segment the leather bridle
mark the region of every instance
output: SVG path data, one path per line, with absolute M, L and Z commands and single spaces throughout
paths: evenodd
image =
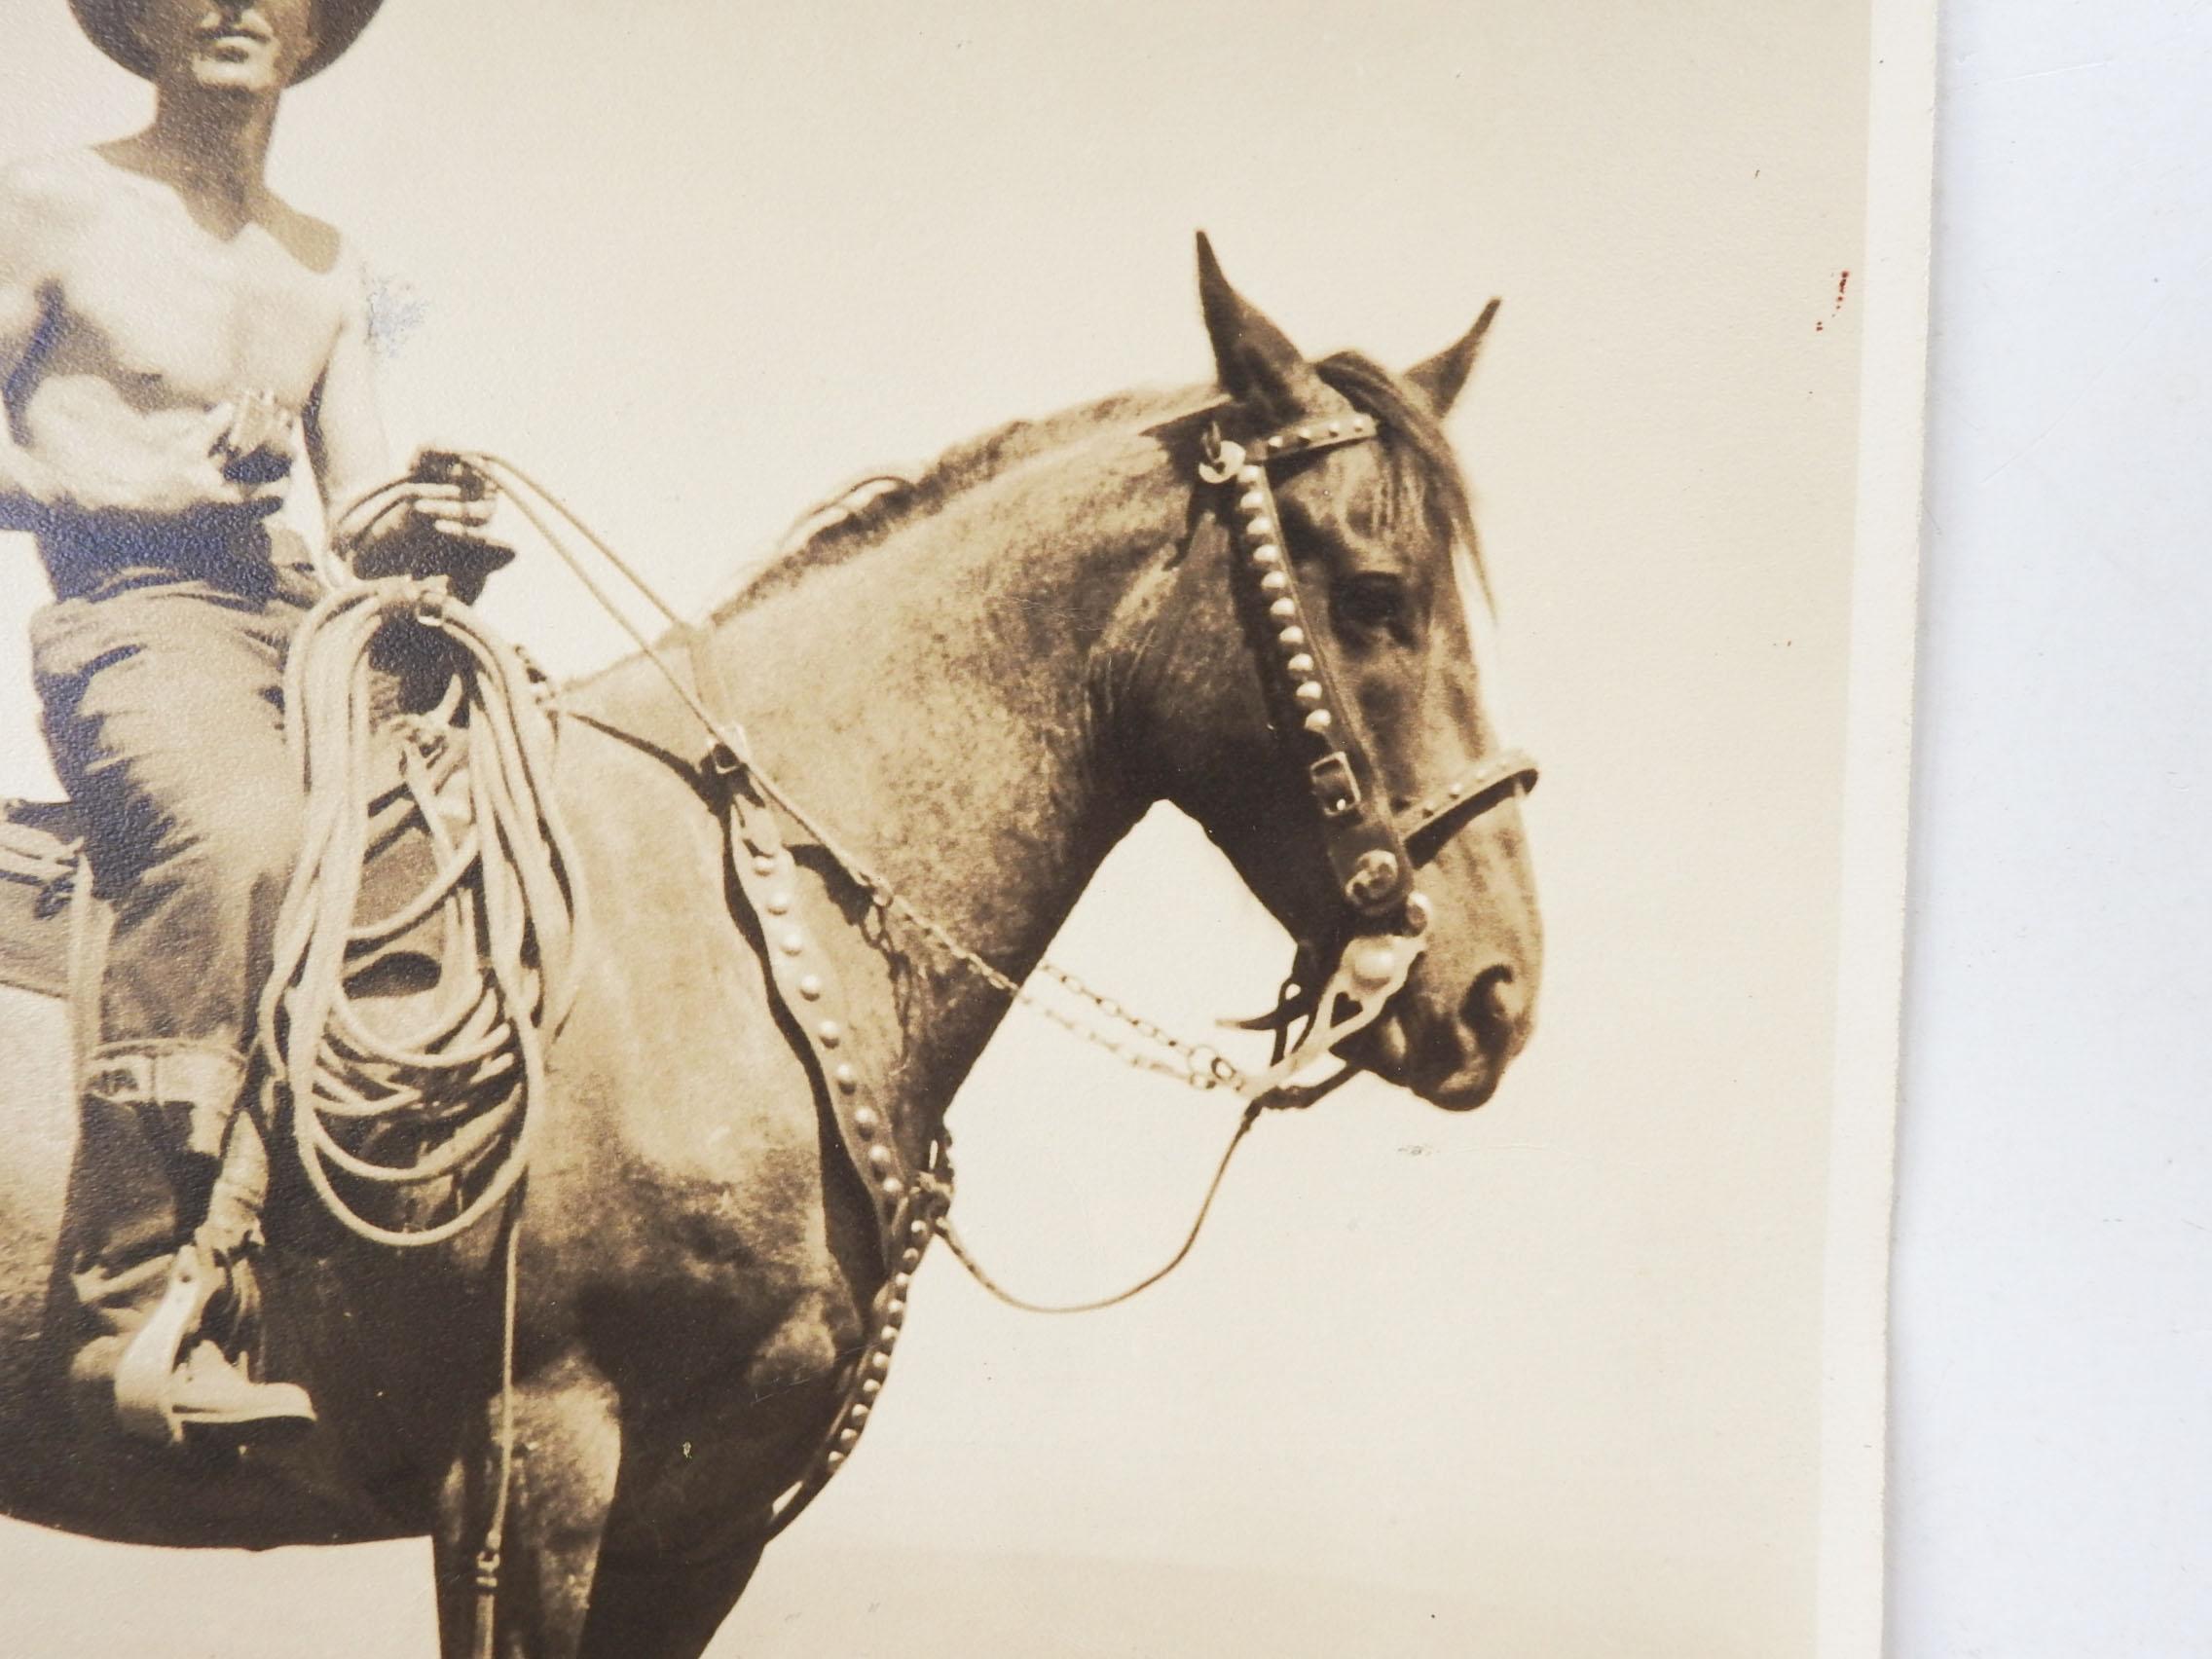
M 1416 858 L 1409 847 L 1450 819 L 1455 827 L 1532 789 L 1538 774 L 1532 757 L 1515 749 L 1481 752 L 1439 788 L 1409 800 L 1393 800 L 1346 708 L 1332 662 L 1286 548 L 1270 465 L 1378 437 L 1375 417 L 1346 408 L 1313 415 L 1238 444 L 1209 424 L 1198 471 L 1201 482 L 1219 492 L 1215 514 L 1229 535 L 1232 579 L 1255 614 L 1255 650 L 1267 696 L 1292 717 L 1275 721 L 1284 748 L 1311 793 L 1334 889 L 1345 909 L 1332 925 L 1334 965 L 1319 985 L 1315 967 L 1331 954 L 1320 940 L 1303 940 L 1277 1010 L 1244 1025 L 1277 1032 L 1277 1053 L 1268 1071 L 1252 1078 L 1255 1098 L 1287 1093 L 1281 1104 L 1302 1104 L 1349 1075 L 1347 1070 L 1316 1088 L 1296 1086 L 1299 1073 L 1380 1017 L 1406 982 L 1424 947 L 1430 905 L 1415 885 Z M 1302 1018 L 1307 1024 L 1294 1045 L 1287 1033 Z

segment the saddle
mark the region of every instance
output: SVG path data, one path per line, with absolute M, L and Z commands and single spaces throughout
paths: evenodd
M 0 984 L 47 997 L 70 1000 L 82 1010 L 92 1008 L 104 963 L 109 900 L 91 885 L 83 849 L 83 823 L 76 803 L 0 796 Z M 364 875 L 363 909 L 377 905 L 385 893 L 402 894 L 420 889 L 433 859 L 422 836 L 396 836 L 381 849 Z M 439 948 L 438 917 L 434 911 L 378 954 L 375 966 L 388 972 L 410 962 L 434 968 Z M 355 963 L 356 974 L 372 965 Z

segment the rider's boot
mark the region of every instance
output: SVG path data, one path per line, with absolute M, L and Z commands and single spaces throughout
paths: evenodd
M 183 1049 L 102 1055 L 92 1069 L 82 1102 L 81 1141 L 71 1176 L 64 1261 L 85 1322 L 71 1376 L 80 1399 L 104 1397 L 127 1431 L 159 1444 L 176 1444 L 196 1429 L 233 1441 L 296 1432 L 313 1424 L 313 1407 L 295 1384 L 255 1382 L 248 1365 L 203 1330 L 211 1302 L 249 1302 L 244 1257 L 258 1237 L 258 1213 L 267 1179 L 266 1152 L 251 1114 L 236 1110 L 243 1068 L 227 1054 Z M 189 1239 L 184 1218 L 197 1212 L 207 1219 Z

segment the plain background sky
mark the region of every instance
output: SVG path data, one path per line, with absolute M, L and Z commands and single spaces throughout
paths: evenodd
M 775 1554 L 719 1651 L 780 1654 L 1466 1653 L 1778 1655 L 1810 1645 L 1818 1482 L 1821 1294 L 1858 354 L 1866 12 L 1824 1 L 1543 6 L 732 7 L 688 0 L 567 3 L 393 1 L 350 56 L 288 104 L 276 146 L 279 187 L 358 236 L 379 277 L 392 426 L 503 451 L 542 474 L 692 606 L 845 476 L 1120 386 L 1204 378 L 1189 238 L 1207 227 L 1235 280 L 1313 352 L 1353 344 L 1403 365 L 1447 343 L 1493 292 L 1507 302 L 1456 427 L 1504 613 L 1515 729 L 1547 767 L 1530 814 L 1551 941 L 1540 1036 L 1493 1106 L 1457 1120 L 1370 1087 L 1256 1136 L 1187 1272 L 1129 1310 L 1055 1322 L 1002 1311 L 937 1261 L 867 1451 Z M 1154 1265 L 1194 1204 L 1230 1115 L 1016 1023 L 957 1109 L 967 1235 L 1023 1290 L 1095 1294 Z M 117 1552 L 6 1527 L 0 1556 L 17 1652 L 247 1658 L 424 1652 L 428 1601 L 419 1547 L 205 1562 Z M 1265 921 L 1189 833 L 1155 825 L 1118 858 L 1055 955 L 1181 1027 L 1263 1005 L 1282 961 Z M 12 18 L 0 79 L 0 152 L 127 130 L 145 95 L 75 36 L 57 0 Z M 600 661 L 619 640 L 542 567 L 506 580 L 494 612 L 557 667 Z M 38 789 L 40 759 L 18 640 L 40 583 L 26 552 L 0 584 L 0 787 Z

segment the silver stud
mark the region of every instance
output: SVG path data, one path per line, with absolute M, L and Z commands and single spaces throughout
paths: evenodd
M 1317 733 L 1325 731 L 1334 723 L 1330 711 L 1324 708 L 1317 708 L 1307 714 L 1304 723 L 1307 730 Z
M 931 1230 L 928 1223 L 920 1220 L 916 1220 L 909 1224 L 909 1235 L 918 1240 L 927 1238 Z
M 1286 650 L 1297 650 L 1306 645 L 1307 637 L 1302 628 L 1295 626 L 1283 628 L 1277 635 L 1277 645 Z
M 836 1444 L 839 1450 L 848 1451 L 856 1445 L 859 1437 L 859 1429 L 848 1427 L 838 1434 Z
M 773 874 L 777 867 L 777 862 L 773 856 L 765 854 L 755 855 L 752 862 L 754 870 L 758 874 L 764 876 Z
M 900 1335 L 898 1329 L 887 1325 L 879 1335 L 878 1342 L 880 1346 L 887 1349 L 895 1346 Z
M 895 1202 L 904 1196 L 905 1188 L 903 1180 L 896 1176 L 887 1176 L 879 1184 L 879 1190 L 886 1200 Z
M 905 1302 L 895 1297 L 886 1306 L 886 1320 L 895 1325 L 903 1322 L 905 1310 Z
M 1260 588 L 1264 593 L 1278 594 L 1286 592 L 1288 587 L 1288 578 L 1281 570 L 1269 570 L 1260 578 Z
M 880 1394 L 882 1386 L 880 1380 L 869 1378 L 861 1383 L 859 1393 L 865 1399 L 872 1400 Z
M 1331 437 L 1342 435 L 1343 429 L 1343 424 L 1339 421 L 1331 421 L 1328 424 L 1327 431 Z
M 1265 504 L 1264 495 L 1260 491 L 1252 490 L 1241 497 L 1237 504 L 1238 510 L 1248 513 L 1258 512 Z
M 918 1266 L 921 1256 L 919 1249 L 910 1248 L 901 1253 L 901 1265 L 910 1271 Z
M 1256 516 L 1247 521 L 1244 527 L 1244 533 L 1247 537 L 1256 541 L 1268 537 L 1272 533 L 1272 526 L 1269 520 L 1263 516 Z
M 854 1067 L 847 1062 L 836 1066 L 833 1075 L 833 1079 L 839 1088 L 848 1093 L 856 1091 L 859 1084 L 859 1079 Z
M 866 1422 L 872 1409 L 865 1403 L 857 1403 L 848 1410 L 847 1416 L 848 1421 L 858 1424 Z
M 1297 616 L 1297 607 L 1291 599 L 1285 597 L 1274 600 L 1269 608 L 1269 613 L 1272 618 L 1280 622 L 1288 622 Z
M 1278 435 L 1270 440 L 1270 448 L 1278 452 L 1288 448 L 1291 440 L 1287 437 Z
M 805 950 L 805 940 L 803 934 L 794 929 L 785 933 L 779 941 L 781 949 L 788 955 L 799 955 Z
M 1295 686 L 1294 695 L 1298 701 L 1312 706 L 1317 706 L 1322 700 L 1324 694 L 1323 688 L 1317 681 L 1305 681 Z
M 779 916 L 786 914 L 792 907 L 792 897 L 788 892 L 778 891 L 767 896 L 763 902 L 763 906 L 769 914 Z
M 1254 548 L 1249 556 L 1256 567 L 1265 568 L 1278 564 L 1280 560 L 1280 551 L 1274 544 L 1267 543 Z
M 1312 429 L 1308 426 L 1301 426 L 1297 431 L 1297 438 L 1302 443 L 1311 442 L 1312 437 Z
M 821 1021 L 817 1029 L 818 1038 L 824 1046 L 831 1048 L 837 1047 L 841 1042 L 844 1034 L 841 1024 L 832 1018 Z
M 1255 465 L 1247 465 L 1239 469 L 1237 476 L 1239 483 L 1249 486 L 1259 483 L 1262 477 L 1262 469 Z
M 846 1461 L 846 1455 L 842 1452 L 831 1450 L 825 1458 L 825 1469 L 832 1473 Z
M 903 1296 L 911 1286 L 911 1275 L 905 1272 L 902 1272 L 894 1275 L 893 1282 L 894 1289 Z
M 879 1129 L 882 1124 L 879 1115 L 872 1107 L 863 1106 L 856 1110 L 853 1121 L 856 1128 L 864 1137 L 872 1137 Z
M 887 1374 L 890 1362 L 888 1354 L 879 1351 L 869 1355 L 868 1368 L 878 1379 Z
M 802 998 L 810 1001 L 817 1000 L 824 994 L 824 984 L 818 976 L 806 975 L 798 981 L 798 990 Z
M 1310 676 L 1314 669 L 1314 660 L 1310 654 L 1301 651 L 1290 656 L 1284 665 L 1286 672 L 1298 676 Z
M 880 1174 L 891 1169 L 894 1162 L 894 1155 L 888 1147 L 878 1145 L 871 1148 L 866 1156 L 869 1166 Z
M 1454 798 L 1457 798 L 1462 794 L 1464 788 L 1463 782 L 1456 780 L 1448 786 L 1447 793 Z

